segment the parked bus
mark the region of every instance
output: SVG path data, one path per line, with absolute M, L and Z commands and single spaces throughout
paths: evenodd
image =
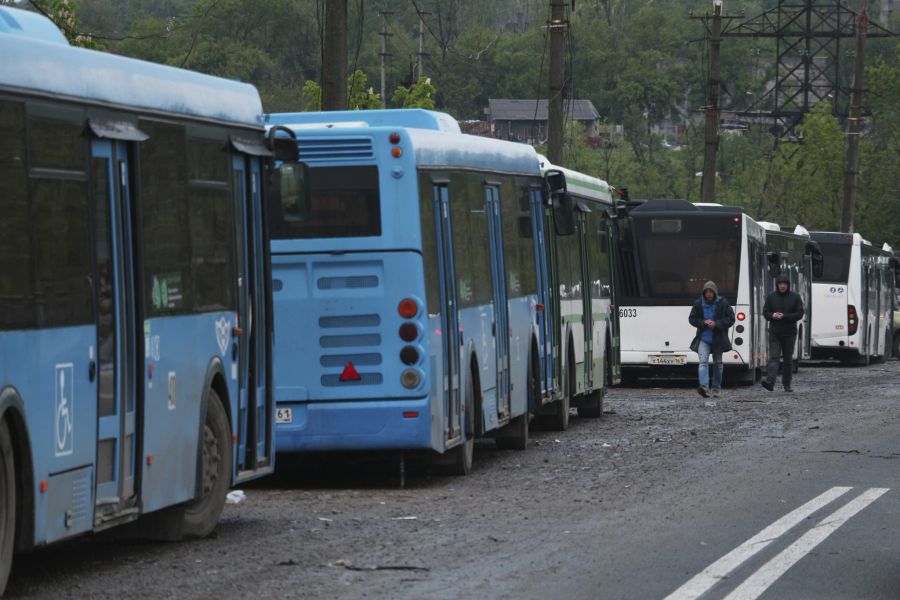
M 893 291 L 898 277 L 898 262 L 888 244 L 879 249 L 856 233 L 826 232 L 812 232 L 811 236 L 819 245 L 824 256 L 824 269 L 820 276 L 814 278 L 813 289 L 814 315 L 812 325 L 812 352 L 814 358 L 836 358 L 846 362 L 868 364 L 870 360 L 889 356 L 892 350 Z
M 551 318 L 544 321 L 549 329 L 542 336 L 552 344 L 555 363 L 544 375 L 548 384 L 545 388 L 564 390 L 562 404 L 552 406 L 549 416 L 538 414 L 539 420 L 550 422 L 552 428 L 565 429 L 570 405 L 577 408 L 579 416 L 602 417 L 604 394 L 608 386 L 619 381 L 619 351 L 618 314 L 612 310 L 614 267 L 617 261 L 617 231 L 620 215 L 616 215 L 613 192 L 606 181 L 554 165 L 541 156 L 542 171 L 549 184 L 553 207 L 571 206 L 571 210 L 547 210 L 545 226 L 548 250 L 546 254 L 548 281 L 539 283 L 539 302 L 550 309 Z M 565 214 L 576 218 L 566 223 Z
M 692 304 L 700 295 L 705 281 L 712 280 L 734 309 L 737 321 L 728 333 L 734 349 L 723 354 L 727 382 L 731 376 L 745 382 L 757 381 L 767 361 L 767 330 L 762 310 L 770 278 L 765 229 L 739 208 L 716 205 L 696 205 L 683 200 L 649 200 L 634 206 L 630 211 L 632 230 L 627 243 L 638 277 L 634 285 L 623 286 L 619 298 L 622 377 L 631 383 L 639 377 L 658 375 L 695 376 L 698 356 L 688 348 L 696 332 L 688 321 Z
M 260 121 L 261 100 L 252 86 L 71 46 L 49 20 L 30 12 L 0 6 L 0 274 L 0 594 L 5 586 L 14 553 L 132 522 L 142 532 L 167 539 L 205 536 L 213 530 L 231 485 L 268 473 L 273 467 L 270 379 L 271 324 L 261 188 L 267 149 Z
M 300 159 L 309 165 L 310 196 L 302 199 L 288 192 L 271 206 L 269 226 L 272 238 L 273 284 L 276 337 L 275 388 L 277 407 L 277 449 L 284 452 L 365 450 L 425 451 L 460 475 L 471 470 L 474 438 L 495 437 L 499 446 L 522 449 L 527 444 L 530 415 L 535 413 L 548 428 L 563 429 L 568 425 L 569 399 L 554 352 L 555 328 L 561 321 L 550 292 L 554 266 L 546 229 L 559 217 L 573 223 L 576 217 L 561 174 L 555 174 L 553 195 L 546 193 L 538 156 L 530 146 L 460 134 L 457 122 L 445 114 L 417 109 L 268 115 L 268 123 L 289 128 L 297 133 Z M 572 386 L 581 396 L 602 389 L 603 378 L 585 379 Z M 608 285 L 598 274 L 598 286 Z
M 758 222 L 765 230 L 768 264 L 767 294 L 776 288 L 775 280 L 780 275 L 787 275 L 790 279 L 791 290 L 799 294 L 804 306 L 804 317 L 797 323 L 798 335 L 792 364 L 794 372 L 799 370 L 799 360 L 808 360 L 811 356 L 811 322 L 813 310 L 812 293 L 812 283 L 814 274 L 821 273 L 823 266 L 823 259 L 817 243 L 810 240 L 809 232 L 801 225 L 797 225 L 793 232 L 783 231 L 777 223 Z

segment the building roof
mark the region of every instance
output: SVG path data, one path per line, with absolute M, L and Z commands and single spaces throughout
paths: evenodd
M 531 121 L 548 121 L 548 101 L 544 99 L 536 100 L 530 99 L 489 99 L 488 115 L 490 120 Z M 564 109 L 569 117 L 582 121 L 587 120 L 597 120 L 601 117 L 591 101 L 586 99 L 578 99 L 574 100 L 565 100 Z

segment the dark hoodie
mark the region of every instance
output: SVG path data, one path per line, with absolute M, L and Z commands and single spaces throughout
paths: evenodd
M 769 331 L 776 335 L 782 336 L 797 335 L 797 322 L 804 317 L 804 306 L 801 297 L 790 289 L 790 278 L 783 274 L 776 278 L 776 289 L 767 296 L 763 309 L 763 315 L 769 322 Z M 783 294 L 779 292 L 777 284 L 782 282 L 787 283 L 789 288 Z M 783 318 L 778 320 L 773 319 L 772 315 L 777 312 L 783 313 Z

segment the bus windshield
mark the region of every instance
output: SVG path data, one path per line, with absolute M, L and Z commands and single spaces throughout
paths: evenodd
M 850 261 L 852 246 L 847 243 L 832 243 L 819 241 L 819 246 L 823 255 L 823 268 L 822 275 L 818 277 L 814 277 L 814 281 L 818 283 L 847 283 L 849 274 Z
M 737 294 L 741 248 L 740 228 L 724 222 L 723 227 L 709 219 L 698 220 L 661 218 L 655 218 L 637 221 L 637 241 L 639 258 L 648 298 L 629 298 L 624 301 L 633 304 L 657 304 L 689 303 L 699 296 L 705 282 L 711 280 L 716 283 L 719 293 L 734 304 Z
M 309 169 L 309 197 L 305 196 L 301 187 L 291 172 L 292 165 L 282 165 L 272 186 L 273 192 L 270 197 L 269 224 L 272 239 L 291 239 L 368 237 L 381 235 L 380 202 L 377 166 L 318 167 Z

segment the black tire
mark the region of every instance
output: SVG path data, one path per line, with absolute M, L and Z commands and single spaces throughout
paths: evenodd
M 206 412 L 201 443 L 201 496 L 184 506 L 183 513 L 183 536 L 189 538 L 200 538 L 208 536 L 213 532 L 224 506 L 231 479 L 232 449 L 232 437 L 226 413 L 217 393 L 210 388 L 206 402 Z
M 470 474 L 473 468 L 474 446 L 474 399 L 475 395 L 474 388 L 474 379 L 471 375 L 466 388 L 465 405 L 465 413 L 463 422 L 465 441 L 451 450 L 453 461 L 450 466 L 449 473 L 456 476 L 466 476 Z
M 3 595 L 11 568 L 13 558 L 16 518 L 15 467 L 10 433 L 6 421 L 0 421 L 0 598 Z
M 900 331 L 894 335 L 893 340 L 893 356 L 900 359 Z
M 553 413 L 542 418 L 541 423 L 543 429 L 555 431 L 567 431 L 569 423 L 569 416 L 570 402 L 575 392 L 575 368 L 574 353 L 570 349 L 567 370 L 567 393 L 559 400 L 552 404 L 553 408 Z

